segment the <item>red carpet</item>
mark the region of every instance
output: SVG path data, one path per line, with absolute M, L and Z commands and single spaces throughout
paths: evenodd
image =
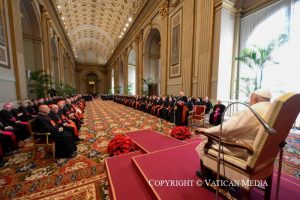
M 135 144 L 140 147 L 143 151 L 148 152 L 152 152 L 168 148 L 173 147 L 180 145 L 185 144 L 184 142 L 178 140 L 159 133 L 151 130 L 141 130 L 137 131 L 125 133 L 130 139 L 132 139 Z
M 279 195 L 279 199 L 298 200 L 299 200 L 300 196 L 300 180 L 294 177 L 282 173 L 281 175 L 280 188 Z M 253 190 L 251 193 L 251 199 L 259 200 L 261 199 L 262 200 L 264 195 L 262 191 L 260 191 L 257 189 L 253 189 Z M 277 172 L 278 171 L 274 170 L 272 188 L 272 192 L 271 199 L 274 200 L 275 198 L 276 187 L 277 181 Z
M 197 199 L 214 199 L 214 193 L 202 187 L 199 187 L 196 183 L 199 178 L 197 177 L 195 173 L 199 168 L 200 163 L 199 158 L 195 150 L 195 149 L 199 142 L 192 143 L 186 144 L 165 150 L 160 151 L 139 156 L 133 157 L 134 163 L 140 171 L 142 175 L 148 182 L 152 180 L 150 183 L 154 186 L 151 187 L 158 199 L 170 199 L 174 200 L 179 199 L 190 199 L 188 200 Z M 165 186 L 155 186 L 154 181 L 156 180 L 185 180 L 191 182 L 182 183 L 186 186 Z
M 196 137 L 188 139 L 183 141 L 184 143 L 188 143 L 199 142 L 199 143 L 204 140 L 203 137 L 199 136 L 196 136 Z
M 133 168 L 131 158 L 134 156 L 141 155 L 143 152 L 138 151 L 136 152 L 130 153 L 122 155 L 115 157 L 107 158 L 105 162 L 109 180 L 110 188 L 110 197 L 113 199 L 131 200 L 134 199 L 144 200 L 148 200 L 152 199 L 150 194 L 144 184 L 142 179 L 140 179 L 138 172 Z
M 198 170 L 200 164 L 198 155 L 195 149 L 202 139 L 201 137 L 183 141 L 176 140 L 153 131 L 147 130 L 143 130 L 125 133 L 147 153 L 136 152 L 125 155 L 112 158 L 108 158 L 106 163 L 109 173 L 110 183 L 113 189 L 111 197 L 114 199 L 152 199 L 178 199 L 215 199 L 215 193 L 197 185 L 202 183 L 194 173 Z M 299 199 L 300 193 L 300 180 L 286 174 L 282 174 L 280 193 L 279 199 L 286 199 L 293 200 Z M 253 188 L 251 195 L 251 199 L 263 199 L 263 192 Z M 275 199 L 276 175 L 276 170 L 273 177 L 272 198 Z

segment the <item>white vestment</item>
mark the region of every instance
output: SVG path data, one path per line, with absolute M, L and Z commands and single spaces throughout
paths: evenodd
M 223 140 L 240 143 L 245 143 L 252 146 L 257 133 L 258 133 L 258 129 L 262 126 L 261 124 L 251 111 L 247 108 L 246 108 L 236 113 L 227 121 L 223 123 L 222 128 L 222 133 L 221 138 Z M 239 148 L 232 147 L 228 147 L 224 146 L 223 149 L 223 153 L 239 157 L 244 158 L 248 157 L 248 154 L 243 150 Z M 261 102 L 255 104 L 251 106 L 263 119 L 270 106 L 271 102 Z M 220 130 L 220 125 L 207 129 L 205 132 L 218 137 Z M 207 143 L 207 139 L 197 146 L 196 150 L 200 157 L 205 144 Z M 218 150 L 218 144 L 214 142 L 211 147 L 212 148 Z

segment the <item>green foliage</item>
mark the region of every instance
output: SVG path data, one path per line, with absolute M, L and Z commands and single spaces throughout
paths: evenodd
M 56 83 L 55 86 L 56 91 L 56 95 L 61 96 L 65 95 L 64 94 L 64 86 L 63 82 L 58 82 L 60 83 Z
M 59 96 L 63 96 L 66 95 L 71 96 L 75 94 L 76 93 L 76 89 L 73 87 L 67 84 L 62 83 L 64 82 L 58 82 L 60 83 L 56 83 L 56 92 L 58 93 L 55 93 Z
M 46 96 L 48 89 L 49 91 L 49 86 L 51 82 L 51 75 L 47 74 L 43 71 L 32 71 L 30 74 L 29 82 L 28 87 L 30 88 L 30 92 L 35 94 L 38 97 L 36 98 L 41 98 Z
M 151 78 L 147 78 L 149 79 L 142 79 L 143 83 L 143 84 L 148 85 L 154 84 L 153 83 L 153 79 Z
M 128 84 L 124 89 L 124 93 L 127 94 L 131 95 L 133 91 L 132 92 L 133 88 L 133 83 L 129 82 Z
M 249 88 L 247 89 L 255 90 L 261 88 L 261 86 L 263 78 L 263 71 L 267 64 L 279 64 L 273 59 L 272 54 L 275 49 L 285 43 L 288 39 L 287 35 L 283 34 L 281 34 L 276 40 L 272 40 L 266 47 L 259 47 L 255 45 L 251 48 L 246 48 L 242 50 L 239 56 L 234 59 L 237 60 L 243 63 L 249 67 L 250 69 L 255 70 L 256 74 L 253 80 L 249 81 L 253 78 L 246 77 L 240 78 L 243 82 L 246 82 L 246 86 L 244 86 Z M 250 84 L 254 84 L 251 86 L 247 85 L 247 83 Z
M 143 88 L 143 95 L 148 95 L 149 91 L 149 85 L 151 87 L 154 83 L 154 82 L 152 78 L 147 78 L 149 79 L 142 79 L 144 87 Z
M 64 94 L 67 95 L 71 96 L 75 94 L 76 93 L 76 89 L 73 87 L 67 84 L 65 84 L 64 87 Z
M 122 87 L 120 86 L 115 86 L 114 89 L 114 93 L 116 94 L 120 94 Z
M 241 88 L 240 86 L 240 91 L 244 93 L 246 96 L 250 96 L 250 94 L 254 92 L 257 88 L 256 89 L 257 83 L 257 79 L 253 78 L 246 77 L 243 77 L 239 79 L 243 82 L 240 84 Z

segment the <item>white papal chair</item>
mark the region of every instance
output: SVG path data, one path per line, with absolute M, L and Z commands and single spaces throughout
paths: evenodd
M 233 143 L 222 141 L 223 146 L 232 146 L 246 149 L 249 154 L 246 160 L 226 154 L 221 154 L 220 170 L 220 176 L 226 179 L 242 183 L 242 182 L 246 183 L 253 180 L 264 181 L 269 185 L 265 189 L 265 199 L 270 199 L 271 193 L 274 164 L 277 155 L 284 145 L 287 136 L 300 111 L 300 94 L 290 93 L 286 93 L 275 100 L 271 105 L 265 117 L 264 118 L 269 125 L 275 129 L 276 134 L 272 135 L 268 134 L 263 126 L 260 128 L 256 136 L 252 147 L 246 144 Z M 201 157 L 201 170 L 216 173 L 218 168 L 218 151 L 211 148 L 212 141 L 218 141 L 218 138 L 205 133 L 201 133 L 208 137 L 208 141 L 203 150 Z M 249 198 L 249 193 L 253 187 L 253 185 L 242 184 L 240 185 L 243 190 L 243 199 Z

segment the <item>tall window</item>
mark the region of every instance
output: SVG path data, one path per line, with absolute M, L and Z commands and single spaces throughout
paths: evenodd
M 300 50 L 300 0 L 290 0 L 281 2 L 266 9 L 253 14 L 247 19 L 242 20 L 241 41 L 242 41 L 241 48 L 247 47 L 247 48 L 255 46 L 261 47 L 265 47 L 273 40 L 277 39 L 280 34 L 286 34 L 289 40 L 282 45 L 277 47 L 276 47 L 272 54 L 272 59 L 277 63 L 268 63 L 263 70 L 262 87 L 267 88 L 271 90 L 274 98 L 285 92 L 300 92 L 300 58 L 299 54 Z M 253 71 L 248 67 L 244 65 L 241 65 L 240 72 L 240 77 L 245 77 L 250 76 Z M 244 93 L 240 91 L 240 99 L 246 98 Z M 240 90 L 243 86 L 243 81 L 240 81 Z M 245 33 L 249 31 L 249 34 Z
M 130 87 L 130 91 L 128 92 L 132 95 L 135 95 L 136 93 L 136 66 L 134 65 L 128 65 L 128 84 Z
M 114 94 L 114 68 L 112 68 L 111 75 L 111 93 Z
M 128 60 L 128 89 L 129 89 L 128 93 L 132 95 L 135 95 L 136 93 L 136 53 L 135 49 L 131 49 L 129 53 Z

